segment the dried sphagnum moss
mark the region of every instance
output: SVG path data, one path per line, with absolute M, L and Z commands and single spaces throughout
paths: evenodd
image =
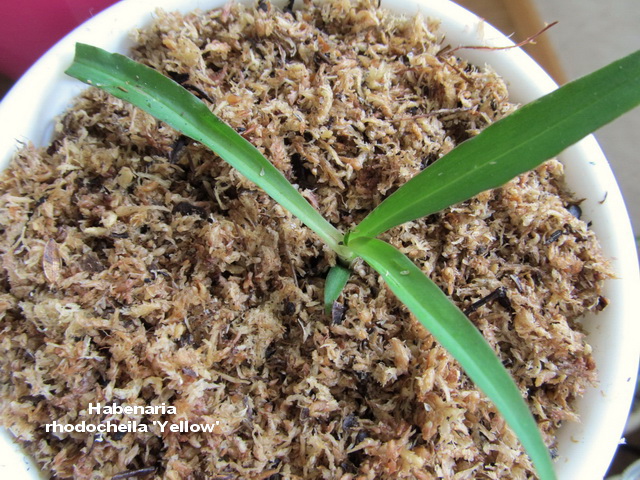
M 282 479 L 309 478 L 531 478 L 531 464 L 493 407 L 468 380 L 457 364 L 406 311 L 371 270 L 359 264 L 344 293 L 345 315 L 332 320 L 322 311 L 323 277 L 335 259 L 314 234 L 211 153 L 129 105 L 90 89 L 60 121 L 54 142 L 46 149 L 24 148 L 2 176 L 0 208 L 2 265 L 1 394 L 2 421 L 54 477 L 105 479 L 122 472 L 155 467 L 154 478 Z M 138 33 L 134 56 L 179 81 L 206 100 L 214 111 L 263 151 L 326 217 L 346 232 L 389 193 L 460 142 L 511 110 L 504 85 L 496 76 L 450 56 L 440 57 L 434 22 L 393 19 L 370 5 L 334 1 L 290 14 L 261 2 L 255 10 L 233 5 L 210 12 L 180 16 L 161 13 L 153 26 Z M 594 363 L 576 319 L 584 312 L 604 307 L 599 286 L 609 273 L 592 232 L 565 208 L 574 202 L 562 187 L 562 165 L 552 161 L 502 187 L 438 214 L 394 229 L 385 237 L 420 265 L 463 310 L 502 286 L 508 294 L 469 314 L 503 359 L 528 399 L 550 446 L 559 423 L 574 418 L 571 403 L 594 378 Z M 147 422 L 150 433 L 109 434 L 100 443 L 87 434 L 48 434 L 42 426 L 55 420 L 62 423 Z M 89 416 L 89 403 L 132 405 L 175 405 L 177 415 Z M 214 434 L 161 433 L 152 421 L 219 423 Z

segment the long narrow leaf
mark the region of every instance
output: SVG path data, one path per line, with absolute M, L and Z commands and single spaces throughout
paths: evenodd
M 597 129 L 640 104 L 640 50 L 589 75 L 568 84 L 517 111 L 487 128 L 477 136 L 461 144 L 401 187 L 377 207 L 354 229 L 351 239 L 360 235 L 373 237 L 397 225 L 431 214 L 469 198 L 485 190 L 498 187 L 518 175 L 534 168 Z
M 454 356 L 468 375 L 475 383 L 494 403 L 518 437 L 534 464 L 541 479 L 554 479 L 555 475 L 552 462 L 534 419 L 513 380 L 483 336 L 469 320 L 423 272 L 408 258 L 389 244 L 377 239 L 365 237 L 359 237 L 350 241 L 350 247 L 381 275 L 393 292 L 407 307 L 444 348 Z
M 77 44 L 75 60 L 66 73 L 84 82 L 102 89 L 116 97 L 127 101 L 156 117 L 191 138 L 204 144 L 246 177 L 260 187 L 276 201 L 297 217 L 323 239 L 327 245 L 339 253 L 344 250 L 340 243 L 343 235 L 323 218 L 290 183 L 260 152 L 233 129 L 212 113 L 204 103 L 177 83 L 154 70 L 119 54 L 113 54 L 99 48 L 84 44 Z

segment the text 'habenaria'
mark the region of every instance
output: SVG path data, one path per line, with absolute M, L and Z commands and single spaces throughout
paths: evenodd
M 106 404 L 103 406 L 99 403 L 95 404 L 89 403 L 88 409 L 88 413 L 98 415 L 102 414 L 109 415 L 123 414 L 130 415 L 152 415 L 175 414 L 177 411 L 175 406 L 168 406 L 164 404 L 156 405 L 149 405 L 145 406 L 139 405 L 128 405 Z

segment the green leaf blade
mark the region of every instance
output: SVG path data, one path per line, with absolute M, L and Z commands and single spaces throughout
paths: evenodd
M 346 285 L 351 273 L 349 269 L 338 264 L 337 264 L 330 269 L 325 282 L 324 296 L 325 312 L 330 313 L 334 302 L 337 300 Z
M 591 74 L 574 81 L 527 105 L 488 127 L 477 136 L 466 141 L 417 175 L 381 203 L 353 230 L 352 237 L 363 236 L 373 237 L 397 225 L 426 216 L 470 198 L 483 191 L 501 186 L 516 176 L 534 168 L 592 132 L 640 104 L 640 50 Z
M 496 406 L 517 436 L 532 460 L 539 476 L 543 480 L 556 479 L 553 464 L 534 419 L 518 388 L 484 337 L 470 321 L 424 273 L 408 258 L 389 244 L 377 239 L 365 237 L 359 237 L 350 241 L 350 247 L 381 275 L 392 291 L 407 307 L 434 337 L 460 364 L 470 378 L 487 396 Z
M 248 179 L 260 187 L 277 202 L 289 211 L 320 236 L 325 243 L 335 251 L 344 256 L 345 260 L 351 260 L 341 244 L 344 235 L 324 219 L 283 175 L 259 151 L 232 128 L 214 115 L 204 103 L 177 83 L 154 70 L 119 54 L 114 54 L 86 44 L 76 44 L 76 55 L 73 63 L 65 73 L 69 75 L 106 91 L 116 97 L 129 102 L 171 126 L 185 135 L 207 146 Z

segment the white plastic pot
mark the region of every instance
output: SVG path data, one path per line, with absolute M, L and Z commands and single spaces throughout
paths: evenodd
M 590 137 L 563 153 L 561 159 L 566 166 L 567 182 L 578 198 L 587 198 L 581 205 L 584 218 L 591 221 L 607 256 L 611 259 L 616 278 L 607 282 L 605 292 L 611 303 L 602 313 L 585 318 L 584 323 L 598 365 L 599 385 L 589 390 L 577 405 L 581 423 L 568 424 L 560 430 L 556 470 L 561 480 L 598 479 L 603 477 L 616 450 L 630 406 L 637 371 L 639 335 L 635 299 L 640 291 L 636 250 L 627 212 L 614 176 L 596 141 Z M 4 167 L 21 142 L 31 141 L 38 145 L 46 145 L 51 136 L 54 118 L 68 106 L 72 97 L 85 87 L 62 73 L 72 61 L 75 42 L 83 42 L 125 53 L 130 44 L 129 33 L 132 29 L 148 24 L 153 14 L 150 4 L 165 10 L 189 11 L 196 8 L 207 9 L 222 5 L 226 0 L 126 0 L 111 7 L 81 26 L 57 44 L 30 69 L 7 95 L 0 105 L 0 159 Z M 511 41 L 473 14 L 446 0 L 382 0 L 382 6 L 397 12 L 411 14 L 420 11 L 425 16 L 440 19 L 448 44 L 501 46 L 510 45 Z M 520 49 L 498 51 L 463 50 L 458 53 L 478 65 L 489 64 L 507 81 L 513 102 L 526 103 L 554 89 L 556 85 L 544 71 Z M 18 478 L 41 478 L 38 469 L 13 443 L 8 432 L 0 432 L 0 473 Z

